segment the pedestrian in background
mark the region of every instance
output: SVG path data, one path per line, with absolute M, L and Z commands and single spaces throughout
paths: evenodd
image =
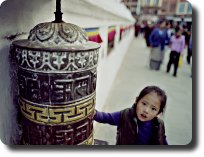
M 188 42 L 186 44 L 188 49 L 187 50 L 187 56 L 186 60 L 187 58 L 187 63 L 190 64 L 191 63 L 192 51 L 192 35 L 191 37 L 192 32 L 190 31 L 187 32 L 189 36 L 186 36 L 190 39 L 184 41 Z M 191 41 L 190 42 L 190 40 L 191 40 Z M 190 44 L 191 44 L 191 45 L 190 46 Z
M 182 30 L 178 27 L 176 28 L 175 29 L 175 35 L 172 36 L 170 40 L 170 45 L 171 53 L 170 51 L 169 61 L 167 65 L 167 73 L 169 72 L 172 64 L 174 64 L 174 69 L 173 76 L 175 77 L 177 76 L 177 72 L 179 60 L 180 55 L 183 55 L 183 53 L 185 46 L 185 38 L 182 34 Z
M 146 46 L 149 47 L 150 47 L 150 44 L 149 37 L 154 28 L 154 26 L 153 21 L 149 21 L 151 20 L 147 21 L 147 24 L 144 29 L 144 37 L 146 42 Z
M 160 68 L 160 66 L 163 61 L 164 56 L 164 52 L 165 46 L 169 40 L 166 27 L 166 22 L 164 20 L 160 20 L 158 23 L 158 27 L 155 28 L 150 35 L 149 39 L 151 48 L 150 57 L 150 69 L 159 70 Z
M 138 37 L 140 30 L 140 26 L 138 20 L 135 24 L 135 37 Z
M 166 25 L 168 37 L 169 39 L 175 34 L 175 30 L 172 23 L 171 22 L 167 22 Z M 166 41 L 166 44 L 170 44 L 168 42 L 170 41 Z
M 190 35 L 191 33 L 188 29 L 187 25 L 185 23 L 182 27 L 182 31 L 183 29 L 182 34 L 185 38 L 185 44 L 187 48 L 187 55 L 186 59 L 188 64 L 190 64 L 191 53 L 189 47 Z
M 165 129 L 163 121 L 157 116 L 164 112 L 167 98 L 165 92 L 157 86 L 146 86 L 140 93 L 136 98 L 135 102 L 131 108 L 128 108 L 118 112 L 108 113 L 96 111 L 94 116 L 94 120 L 100 123 L 105 123 L 117 126 L 117 138 L 116 144 L 119 145 L 167 145 L 165 133 Z

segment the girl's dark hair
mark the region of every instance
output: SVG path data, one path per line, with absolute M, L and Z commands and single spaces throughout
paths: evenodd
M 137 98 L 137 100 L 136 105 L 140 100 L 140 99 L 144 97 L 146 95 L 152 92 L 155 92 L 160 98 L 160 100 L 161 104 L 160 109 L 158 114 L 163 113 L 165 109 L 166 105 L 167 97 L 165 91 L 164 91 L 158 87 L 156 86 L 148 86 L 146 87 L 142 90 Z
M 178 27 L 175 28 L 175 33 L 179 32 L 180 30 L 180 28 Z

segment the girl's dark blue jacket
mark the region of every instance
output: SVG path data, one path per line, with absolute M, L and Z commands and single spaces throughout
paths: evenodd
M 123 133 L 119 136 L 126 136 L 126 134 L 129 138 L 129 134 L 131 131 L 134 132 L 136 137 L 132 136 L 136 139 L 132 139 L 132 137 L 128 140 L 126 137 L 122 137 L 118 139 L 118 137 L 117 138 L 117 144 L 129 144 L 143 145 L 147 145 L 151 144 L 150 141 L 152 137 L 153 136 L 154 136 L 153 132 L 154 126 L 155 128 L 153 121 L 143 122 L 140 121 L 133 117 L 129 119 L 131 120 L 129 121 L 133 121 L 133 125 L 137 125 L 136 130 L 131 130 L 127 127 L 125 127 L 125 135 L 124 134 L 124 124 L 122 124 L 124 120 L 123 120 L 122 116 L 124 112 L 128 111 L 130 109 L 125 109 L 127 110 L 110 113 L 108 113 L 96 111 L 94 118 L 94 120 L 100 123 L 106 123 L 112 125 L 114 125 L 118 127 L 118 134 Z M 161 143 L 163 144 L 166 145 L 168 144 L 165 137 L 164 137 Z M 124 138 L 125 139 L 125 143 L 124 143 L 123 139 L 122 141 L 120 140 Z M 165 135 L 163 131 L 164 131 L 163 129 L 162 134 L 164 134 Z M 122 132 L 120 130 L 122 129 L 123 130 Z M 160 143 L 156 143 L 159 144 L 161 144 Z M 129 123 L 128 121 L 127 123 Z M 154 142 L 153 144 L 155 144 Z M 129 113 L 128 114 L 129 116 Z

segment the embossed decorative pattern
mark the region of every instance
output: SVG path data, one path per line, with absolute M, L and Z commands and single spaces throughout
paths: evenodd
M 22 97 L 27 100 L 36 103 L 44 104 L 46 105 L 59 104 L 64 105 L 62 104 L 67 104 L 67 102 L 71 103 L 80 99 L 84 98 L 95 92 L 96 88 L 96 69 L 81 72 L 71 73 L 66 73 L 56 74 L 50 73 L 49 75 L 44 73 L 34 73 L 34 72 L 22 69 L 19 68 L 18 72 L 18 76 L 19 92 L 21 96 Z
M 31 71 L 46 72 L 48 73 L 53 72 L 53 73 L 60 72 L 60 73 L 64 72 L 81 71 L 89 69 L 94 68 L 97 66 L 98 58 L 98 50 L 87 51 L 83 52 L 55 52 L 37 51 L 19 48 L 17 47 L 15 51 L 16 53 L 16 59 L 19 67 L 26 69 L 33 70 Z
M 51 105 L 36 104 L 29 102 L 22 98 L 19 99 L 19 103 L 22 114 L 28 119 L 36 123 L 47 125 L 61 125 L 75 123 L 86 118 L 92 114 L 93 114 L 95 106 L 95 94 L 86 99 L 72 104 L 65 105 L 61 105 L 59 106 L 55 105 L 49 106 Z
M 93 143 L 93 122 L 91 116 L 89 116 L 89 117 L 79 122 L 67 125 L 53 125 L 55 126 L 37 124 L 32 122 L 27 119 L 23 118 L 23 123 L 28 125 L 23 126 L 23 132 L 24 134 L 22 143 L 26 145 L 92 145 Z
M 87 42 L 88 40 L 88 39 L 84 30 L 77 26 L 69 23 L 52 23 L 49 22 L 45 23 L 41 23 L 34 27 L 30 32 L 28 39 L 29 41 L 41 43 L 51 45 L 55 45 L 72 44 L 82 44 Z

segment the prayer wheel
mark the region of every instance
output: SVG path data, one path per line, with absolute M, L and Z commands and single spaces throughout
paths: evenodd
M 41 23 L 35 26 L 30 32 L 28 39 L 13 41 L 11 52 L 14 56 L 17 65 L 18 95 L 18 103 L 20 111 L 22 124 L 22 143 L 29 145 L 93 145 L 93 117 L 95 106 L 96 94 L 97 64 L 100 45 L 97 43 L 89 41 L 85 31 L 79 27 L 73 24 L 63 22 L 61 18 L 62 16 L 60 5 L 60 1 L 57 1 L 57 5 L 55 15 L 55 21 L 51 22 Z

